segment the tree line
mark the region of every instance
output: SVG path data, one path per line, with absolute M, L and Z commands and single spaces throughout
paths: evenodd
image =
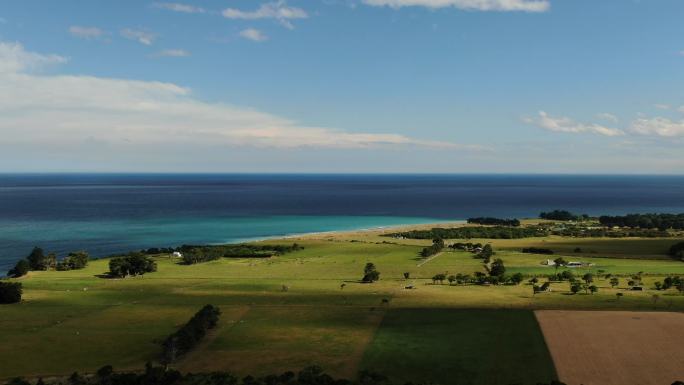
M 208 304 L 201 309 L 184 325 L 177 331 L 166 338 L 162 345 L 163 349 L 162 362 L 169 364 L 174 362 L 181 356 L 187 353 L 195 347 L 204 337 L 209 329 L 213 329 L 216 325 L 219 319 L 221 312 L 219 308 Z
M 508 227 L 502 226 L 482 227 L 479 226 L 475 227 L 434 228 L 428 230 L 414 230 L 388 234 L 384 235 L 396 238 L 423 239 L 468 239 L 472 238 L 493 239 L 516 239 L 532 237 L 542 237 L 548 235 L 548 231 L 540 227 Z
M 45 253 L 43 249 L 35 246 L 27 257 L 19 260 L 12 269 L 8 271 L 7 275 L 12 278 L 18 278 L 24 276 L 30 271 L 61 270 L 59 271 L 82 269 L 86 267 L 90 258 L 88 253 L 84 251 L 72 252 L 68 254 L 65 258 L 59 262 L 55 253 Z
M 474 218 L 468 218 L 466 222 L 470 224 L 491 225 L 507 226 L 518 227 L 522 223 L 517 219 L 505 219 L 490 217 L 476 217 Z
M 603 216 L 599 217 L 599 222 L 603 225 L 609 227 L 624 227 L 648 229 L 658 229 L 662 231 L 669 229 L 681 230 L 684 229 L 684 214 L 658 214 L 652 213 L 650 214 L 630 214 L 622 216 Z
M 256 377 L 251 375 L 241 378 L 229 372 L 211 372 L 185 373 L 163 366 L 155 366 L 148 362 L 144 371 L 116 372 L 112 366 L 108 365 L 98 369 L 94 375 L 86 376 L 75 372 L 65 380 L 67 385 L 394 385 L 386 375 L 369 370 L 361 370 L 355 379 L 336 378 L 326 374 L 320 366 L 309 366 L 296 373 L 289 371 L 282 373 Z M 6 385 L 34 385 L 21 378 L 15 378 L 6 383 Z M 39 379 L 35 385 L 63 384 L 62 380 L 56 379 L 49 382 Z M 561 382 L 553 380 L 546 383 L 539 383 L 536 385 L 566 385 Z M 407 383 L 403 385 L 420 385 L 423 383 Z M 671 385 L 684 385 L 684 383 L 675 382 Z
M 541 212 L 538 218 L 550 220 L 565 221 L 577 221 L 590 218 L 587 214 L 581 215 L 577 215 L 570 212 L 566 210 L 555 210 L 548 212 Z
M 304 248 L 295 242 L 291 245 L 252 245 L 248 244 L 226 245 L 207 245 L 203 246 L 183 245 L 178 249 L 182 254 L 183 263 L 188 265 L 216 260 L 222 258 L 267 258 L 303 249 Z

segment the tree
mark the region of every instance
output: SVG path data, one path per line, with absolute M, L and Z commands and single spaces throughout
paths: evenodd
M 457 277 L 454 275 L 449 275 L 447 279 L 448 279 L 450 285 L 454 284 L 452 283 L 456 281 L 457 281 Z
M 662 282 L 658 281 L 657 280 L 654 284 L 655 288 L 659 291 L 662 290 L 662 286 L 663 286 Z
M 570 289 L 573 294 L 577 294 L 581 289 L 581 285 L 578 283 L 573 283 L 572 285 L 571 283 Z
M 22 259 L 17 262 L 17 263 L 14 268 L 8 271 L 8 276 L 12 278 L 18 278 L 23 276 L 27 274 L 30 269 L 30 267 L 29 263 L 26 259 Z
M 22 287 L 22 283 L 16 282 L 8 282 L 0 281 L 0 304 L 8 304 L 17 303 L 21 301 L 23 291 Z
M 116 258 L 112 258 L 109 263 L 109 275 L 113 277 L 124 278 L 130 275 L 132 276 L 143 275 L 149 272 L 154 272 L 158 269 L 155 261 L 149 257 L 137 254 L 127 256 Z
M 29 264 L 31 270 L 48 270 L 48 259 L 45 255 L 43 249 L 38 247 L 34 247 L 30 254 L 26 258 Z
M 616 277 L 612 277 L 610 280 L 610 284 L 613 289 L 619 285 L 619 279 Z
M 367 263 L 364 269 L 364 275 L 362 279 L 362 282 L 367 283 L 371 283 L 376 281 L 379 280 L 380 273 L 377 270 L 374 264 L 370 262 L 368 263 Z
M 590 273 L 585 273 L 582 278 L 585 282 L 587 284 L 592 283 L 594 279 L 593 280 L 593 275 Z
M 530 283 L 535 284 L 539 282 L 539 279 L 537 277 L 533 277 L 533 278 L 529 280 Z
M 523 277 L 522 273 L 519 272 L 512 275 L 510 281 L 511 279 L 511 282 L 517 285 L 518 285 L 522 282 L 524 277 Z
M 83 250 L 78 252 L 73 252 L 71 253 L 56 265 L 56 269 L 61 271 L 82 269 L 86 267 L 88 263 L 89 259 L 89 254 Z
M 403 275 L 405 279 L 409 279 L 410 277 L 410 272 L 404 272 Z
M 559 258 L 554 259 L 554 266 L 556 271 L 561 266 L 565 266 L 567 265 L 567 261 L 563 258 L 561 257 L 557 257 Z
M 619 301 L 621 297 L 623 297 L 624 294 L 620 292 L 618 293 L 616 293 L 616 297 L 618 301 Z
M 592 295 L 597 292 L 598 292 L 598 287 L 595 285 L 590 285 L 588 288 Z
M 491 245 L 490 244 L 486 244 L 483 248 L 479 255 L 479 257 L 485 260 L 486 261 L 488 261 L 494 253 Z
M 493 276 L 500 277 L 504 275 L 506 270 L 503 262 L 500 258 L 496 258 L 492 263 L 489 269 L 490 276 Z
M 435 283 L 438 281 L 441 283 L 439 284 L 443 284 L 443 282 L 446 278 L 446 275 L 442 273 L 438 273 L 440 274 L 437 274 L 432 277 L 433 283 Z

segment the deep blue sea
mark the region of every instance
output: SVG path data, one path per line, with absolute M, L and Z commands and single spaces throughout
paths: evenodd
M 684 176 L 562 176 L 540 175 L 244 175 L 52 174 L 48 175 L 0 175 L 0 272 L 4 271 L 36 245 L 64 256 L 67 251 L 86 250 L 97 256 L 149 247 L 176 246 L 186 243 L 220 243 L 312 232 L 368 228 L 401 224 L 463 219 L 473 216 L 536 217 L 540 211 L 561 209 L 590 214 L 620 214 L 640 212 L 684 212 Z

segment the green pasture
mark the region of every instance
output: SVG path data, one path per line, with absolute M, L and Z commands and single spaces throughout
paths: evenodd
M 228 370 L 244 376 L 298 369 L 316 363 L 335 376 L 353 377 L 360 368 L 374 368 L 401 382 L 422 379 L 448 384 L 463 380 L 479 383 L 505 384 L 510 379 L 524 383 L 547 381 L 554 375 L 544 346 L 529 309 L 593 309 L 684 310 L 684 297 L 673 290 L 666 292 L 637 292 L 627 291 L 626 279 L 614 290 L 604 278 L 595 280 L 600 289 L 597 294 L 568 295 L 568 283 L 552 283 L 552 292 L 533 295 L 531 286 L 456 286 L 433 284 L 431 277 L 440 272 L 472 274 L 482 270 L 482 261 L 465 252 L 445 251 L 426 262 L 417 256 L 424 243 L 413 241 L 385 243 L 371 235 L 365 237 L 297 240 L 306 249 L 270 259 L 223 259 L 187 267 L 165 256 L 157 257 L 158 271 L 141 277 L 121 279 L 99 278 L 107 269 L 108 260 L 92 261 L 85 270 L 61 272 L 33 272 L 20 280 L 26 289 L 22 304 L 0 305 L 0 377 L 64 375 L 75 371 L 91 372 L 108 363 L 120 369 L 136 369 L 160 356 L 159 342 L 189 319 L 202 306 L 210 302 L 223 310 L 219 325 L 198 348 L 175 365 L 184 370 Z M 647 288 L 668 274 L 684 274 L 684 264 L 658 253 L 670 240 L 646 240 L 623 243 L 592 240 L 580 247 L 606 251 L 600 258 L 588 253 L 559 252 L 567 259 L 595 263 L 591 269 L 626 275 L 644 271 Z M 523 254 L 516 248 L 531 245 L 494 240 L 494 248 L 511 273 L 519 271 L 527 275 L 549 274 L 555 269 L 540 264 L 547 256 Z M 374 262 L 381 274 L 379 283 L 364 284 L 358 282 L 366 262 Z M 529 374 L 522 373 L 516 365 L 529 366 Z M 635 250 L 641 250 L 648 259 L 639 259 Z M 552 240 L 556 245 L 576 240 Z M 403 278 L 404 271 L 411 274 L 408 280 Z M 412 364 L 391 365 L 406 361 Z

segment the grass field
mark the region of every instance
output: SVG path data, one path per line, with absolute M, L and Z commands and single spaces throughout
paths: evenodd
M 392 240 L 372 232 L 334 235 L 325 234 L 297 239 L 306 249 L 270 259 L 224 259 L 191 266 L 180 265 L 169 257 L 158 257 L 158 271 L 139 278 L 105 279 L 96 277 L 107 270 L 107 260 L 92 261 L 85 270 L 62 272 L 34 272 L 20 280 L 25 286 L 24 303 L 0 306 L 0 379 L 14 376 L 63 375 L 74 371 L 91 372 L 108 363 L 120 369 L 136 369 L 160 356 L 159 342 L 189 319 L 200 307 L 210 302 L 223 310 L 219 325 L 197 349 L 175 365 L 184 370 L 228 370 L 240 375 L 272 373 L 317 364 L 336 376 L 353 377 L 360 368 L 373 368 L 399 381 L 429 381 L 446 384 L 466 383 L 483 384 L 535 383 L 552 379 L 554 373 L 547 350 L 530 309 L 594 309 L 684 311 L 684 297 L 673 291 L 659 292 L 660 301 L 652 302 L 653 291 L 627 292 L 624 277 L 619 289 L 611 289 L 607 280 L 598 279 L 599 293 L 568 295 L 568 283 L 553 283 L 552 292 L 533 295 L 530 286 L 466 286 L 432 285 L 433 274 L 482 271 L 482 262 L 466 252 L 444 252 L 427 262 L 416 257 L 426 241 Z M 647 287 L 668 274 L 684 274 L 684 263 L 667 258 L 661 251 L 674 240 L 583 240 L 553 238 L 491 242 L 510 273 L 547 274 L 554 270 L 540 264 L 547 256 L 521 254 L 517 248 L 541 244 L 572 252 L 574 241 L 593 253 L 568 254 L 567 259 L 596 263 L 589 271 L 605 270 L 610 273 L 628 275 L 643 271 Z M 374 262 L 381 273 L 381 281 L 367 285 L 358 282 L 366 262 Z M 409 283 L 416 286 L 416 290 L 404 290 Z M 294 239 L 268 241 L 283 244 Z M 407 281 L 402 277 L 405 271 L 412 275 Z M 526 365 L 525 374 L 515 366 Z M 618 301 L 615 293 L 625 293 Z

